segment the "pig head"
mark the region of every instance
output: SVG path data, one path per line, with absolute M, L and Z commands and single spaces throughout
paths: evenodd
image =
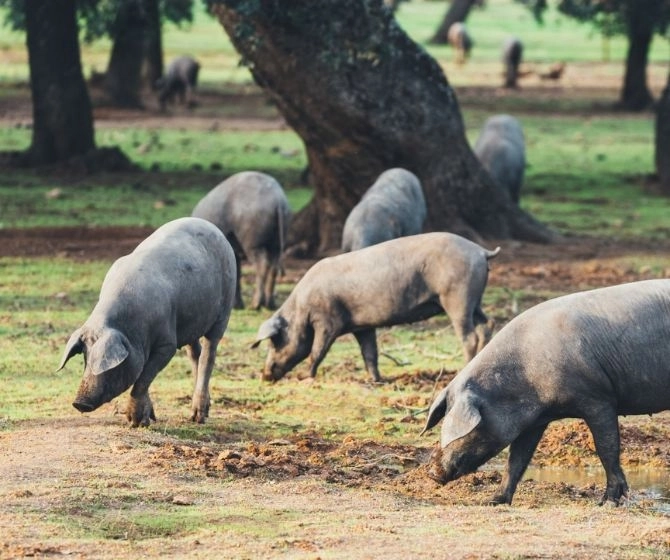
M 256 348 L 262 340 L 269 339 L 270 344 L 262 375 L 262 380 L 273 382 L 280 380 L 299 363 L 309 356 L 312 348 L 314 337 L 314 330 L 307 327 L 306 321 L 301 320 L 297 317 L 294 309 L 290 305 L 284 307 L 261 325 L 257 334 L 257 340 L 252 344 L 252 348 Z
M 117 329 L 106 327 L 96 333 L 83 326 L 72 334 L 67 344 L 58 370 L 62 369 L 70 358 L 83 352 L 85 367 L 83 377 L 72 406 L 81 412 L 90 412 L 120 395 L 133 385 L 141 373 L 144 362 L 143 357 L 131 345 L 126 335 Z

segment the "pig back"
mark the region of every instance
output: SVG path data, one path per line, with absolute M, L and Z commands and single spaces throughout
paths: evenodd
M 246 171 L 233 175 L 215 187 L 200 200 L 192 212 L 192 216 L 205 219 L 215 224 L 227 235 L 234 235 L 246 251 L 259 247 L 266 247 L 274 243 L 278 247 L 280 239 L 285 238 L 291 213 L 287 198 L 280 184 L 271 176 L 260 172 Z
M 345 318 L 350 329 L 390 325 L 420 320 L 442 312 L 439 296 L 454 293 L 469 294 L 471 287 L 480 297 L 485 285 L 488 271 L 486 252 L 482 247 L 454 234 L 435 232 L 398 238 L 355 251 L 323 259 L 310 268 L 293 290 L 287 303 L 309 311 L 313 315 L 319 312 L 336 313 Z
M 510 387 L 528 386 L 547 403 L 563 403 L 580 413 L 579 407 L 590 398 L 613 400 L 619 414 L 644 414 L 670 409 L 670 343 L 670 280 L 649 280 L 570 294 L 538 304 L 510 321 L 462 372 L 475 376 L 479 385 L 496 384 L 496 378 L 504 378 Z
M 355 250 L 399 237 L 418 234 L 422 232 L 427 210 L 424 196 L 420 181 L 413 173 L 401 168 L 392 168 L 382 173 L 349 214 L 344 225 L 342 239 L 342 246 L 345 251 Z
M 474 147 L 475 154 L 497 184 L 509 192 L 513 200 L 518 202 L 525 170 L 525 143 L 522 129 L 518 120 L 511 116 L 502 114 L 489 118 L 484 125 Z
M 209 222 L 196 218 L 182 218 L 164 225 L 145 240 L 130 254 L 117 260 L 105 277 L 98 304 L 93 314 L 104 317 L 107 324 L 121 324 L 124 332 L 135 331 L 135 338 L 149 336 L 150 331 L 160 337 L 175 339 L 178 346 L 191 342 L 203 335 L 219 320 L 228 320 L 235 290 L 236 266 L 232 248 L 221 231 Z

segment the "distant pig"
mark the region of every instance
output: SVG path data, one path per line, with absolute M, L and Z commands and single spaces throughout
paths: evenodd
M 180 103 L 191 107 L 195 105 L 195 93 L 200 68 L 200 64 L 194 59 L 188 56 L 180 56 L 171 61 L 164 76 L 158 80 L 156 84 L 160 106 L 163 111 L 166 109 L 166 105 L 174 100 L 175 96 L 178 96 Z
M 413 173 L 401 168 L 393 168 L 382 173 L 375 182 L 365 193 L 357 205 L 351 210 L 344 224 L 342 239 L 342 250 L 347 251 L 355 250 L 395 238 L 422 233 L 424 221 L 426 217 L 426 205 L 420 181 Z
M 131 253 L 114 262 L 104 279 L 97 304 L 84 324 L 72 334 L 67 344 L 59 369 L 74 355 L 83 352 L 85 365 L 84 376 L 73 404 L 79 412 L 90 412 L 119 395 L 132 386 L 126 416 L 133 427 L 149 425 L 155 416 L 148 390 L 155 377 L 168 363 L 180 347 L 186 345 L 191 361 L 195 387 L 192 399 L 192 420 L 202 423 L 208 415 L 210 400 L 208 387 L 218 344 L 224 334 L 231 312 L 235 288 L 236 266 L 232 248 L 220 230 L 207 221 L 195 218 L 182 218 L 163 225 L 145 240 Z
M 608 500 L 617 504 L 629 489 L 619 461 L 620 445 L 618 415 L 650 414 L 670 408 L 670 279 L 642 281 L 568 295 L 544 302 L 526 311 L 509 322 L 474 360 L 470 362 L 436 398 L 431 405 L 425 430 L 432 428 L 443 418 L 439 453 L 436 458 L 439 482 L 446 483 L 474 470 L 510 445 L 507 469 L 493 503 L 511 503 L 516 488 L 548 424 L 561 418 L 583 418 L 591 431 L 598 455 L 606 473 L 607 485 L 601 504 Z
M 454 49 L 454 59 L 457 64 L 464 64 L 468 58 L 473 45 L 473 41 L 464 22 L 454 22 L 449 28 L 447 35 L 448 44 Z
M 521 125 L 517 119 L 509 115 L 501 114 L 488 118 L 475 144 L 474 151 L 484 168 L 489 172 L 495 183 L 507 191 L 514 202 L 518 203 L 526 165 L 525 146 L 523 131 Z
M 245 257 L 255 266 L 256 274 L 255 285 L 251 307 L 258 310 L 262 306 L 275 310 L 274 291 L 276 278 L 279 270 L 291 213 L 287 198 L 280 184 L 272 176 L 251 170 L 233 175 L 218 185 L 200 200 L 192 212 L 193 216 L 203 218 L 217 225 L 230 241 L 235 253 L 237 264 L 237 272 L 235 308 L 244 308 L 240 286 L 241 260 Z
M 521 62 L 523 50 L 523 43 L 516 37 L 508 37 L 503 44 L 502 55 L 505 76 L 504 85 L 505 88 L 516 88 L 519 75 L 519 69 Z
M 454 234 L 438 232 L 399 238 L 351 252 L 323 259 L 312 266 L 298 283 L 280 309 L 260 326 L 254 347 L 267 337 L 271 342 L 262 378 L 269 381 L 278 380 L 309 355 L 311 360 L 310 375 L 314 378 L 318 367 L 336 338 L 345 333 L 353 333 L 361 349 L 366 369 L 375 382 L 380 382 L 375 328 L 419 321 L 446 311 L 449 315 L 458 338 L 462 342 L 465 360 L 469 360 L 488 342 L 490 331 L 481 303 L 488 276 L 488 260 L 498 254 Z

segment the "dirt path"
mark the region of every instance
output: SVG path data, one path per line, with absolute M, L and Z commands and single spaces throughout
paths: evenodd
M 0 436 L 1 557 L 146 558 L 489 558 L 494 557 L 611 558 L 659 558 L 670 549 L 670 520 L 654 513 L 643 500 L 618 508 L 597 508 L 593 490 L 556 484 L 524 483 L 514 506 L 491 507 L 477 504 L 492 488 L 492 477 L 482 473 L 453 484 L 449 492 L 431 486 L 431 494 L 417 497 L 401 489 L 420 478 L 429 485 L 420 468 L 410 470 L 392 483 L 378 472 L 358 484 L 335 483 L 320 475 L 308 473 L 292 477 L 272 476 L 262 469 L 254 476 L 230 477 L 202 467 L 202 446 L 187 445 L 148 430 L 130 431 L 120 423 L 100 417 L 35 422 Z M 152 537 L 124 520 L 124 512 L 143 510 L 148 513 L 182 508 L 191 515 L 201 515 L 211 519 L 211 527 L 195 534 L 175 527 L 173 535 Z M 62 528 L 49 522 L 53 512 L 66 512 L 81 527 L 77 534 L 63 534 Z M 211 455 L 230 457 L 239 450 L 210 448 Z M 92 519 L 88 514 L 93 502 L 104 512 Z M 104 510 L 116 512 L 105 517 Z

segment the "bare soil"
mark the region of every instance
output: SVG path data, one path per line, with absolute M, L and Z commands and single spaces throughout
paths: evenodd
M 501 462 L 441 487 L 428 476 L 429 460 L 437 434 L 427 438 L 425 447 L 386 445 L 373 440 L 330 439 L 317 432 L 300 433 L 286 439 L 225 440 L 205 444 L 174 438 L 158 430 L 130 430 L 121 417 L 106 413 L 33 420 L 0 431 L 0 557 L 145 558 L 645 558 L 670 556 L 670 519 L 656 498 L 634 488 L 622 507 L 597 507 L 603 491 L 602 477 L 582 484 L 528 480 L 521 483 L 513 506 L 491 506 L 487 503 L 500 479 Z M 567 239 L 551 246 L 501 241 L 503 251 L 493 264 L 489 285 L 537 293 L 566 292 L 652 277 L 652 270 L 628 265 L 628 258 L 668 257 L 670 243 L 595 239 Z M 111 259 L 131 251 L 150 231 L 145 228 L 67 228 L 0 231 L 0 256 L 64 256 L 76 259 Z M 621 419 L 624 469 L 649 466 L 670 470 L 670 414 Z M 581 421 L 567 421 L 551 425 L 532 461 L 539 466 L 599 467 L 589 433 Z M 171 507 L 191 511 L 194 506 L 211 520 L 210 528 L 190 531 L 188 514 L 184 513 L 184 526 L 168 531 L 142 532 L 124 518 L 124 510 L 145 511 L 148 519 L 156 509 Z M 393 381 L 432 391 L 438 372 L 409 372 Z M 260 120 L 242 115 L 229 126 L 282 126 L 281 120 L 271 116 Z M 104 526 L 89 513 L 92 502 L 119 514 Z M 135 126 L 143 114 L 97 111 L 103 127 L 106 119 L 131 120 Z M 79 530 L 64 531 L 52 515 L 65 512 L 81 524 Z M 288 277 L 298 279 L 312 261 L 290 260 L 286 263 Z M 146 126 L 174 126 L 175 114 L 161 119 L 153 113 L 146 116 Z M 204 121 L 182 118 L 193 126 L 204 126 Z M 22 119 L 22 109 L 15 107 L 11 117 Z M 420 429 L 423 419 L 406 418 Z

